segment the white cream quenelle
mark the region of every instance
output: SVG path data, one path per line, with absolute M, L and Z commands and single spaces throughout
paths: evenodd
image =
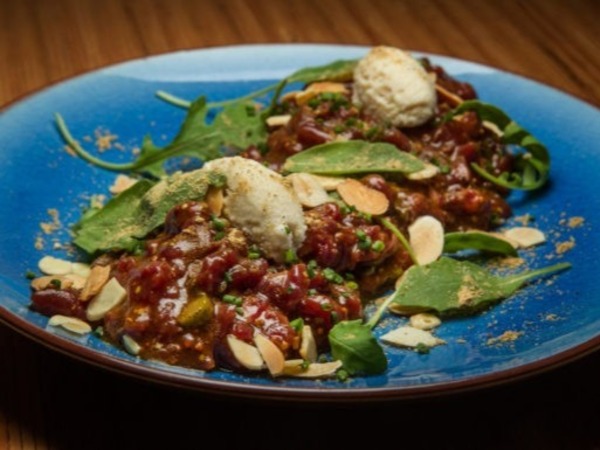
M 388 121 L 393 125 L 400 127 L 415 127 L 423 124 L 433 117 L 437 100 L 434 80 L 425 70 L 420 63 L 408 53 L 396 48 L 383 46 L 373 48 L 366 56 L 359 61 L 354 72 L 354 83 L 353 102 L 359 105 L 368 113 L 380 120 Z
M 302 207 L 290 184 L 280 175 L 255 161 L 240 157 L 219 158 L 204 165 L 205 170 L 210 170 L 223 174 L 227 179 L 223 207 L 224 216 L 229 219 L 235 227 L 244 231 L 266 256 L 280 262 L 284 260 L 287 251 L 297 249 L 305 239 L 306 227 Z

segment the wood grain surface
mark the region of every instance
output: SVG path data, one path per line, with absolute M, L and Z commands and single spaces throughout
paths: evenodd
M 354 448 L 364 438 L 371 448 L 451 449 L 456 448 L 497 449 L 600 449 L 600 355 L 594 354 L 565 367 L 518 383 L 465 395 L 418 402 L 334 407 L 231 401 L 150 385 L 77 362 L 47 349 L 0 324 L 0 449 L 93 448 L 241 448 Z M 600 106 L 600 2 L 596 0 L 292 0 L 0 0 L 0 105 L 6 105 L 44 86 L 109 64 L 177 50 L 246 43 L 302 43 L 385 44 L 476 61 L 530 77 Z

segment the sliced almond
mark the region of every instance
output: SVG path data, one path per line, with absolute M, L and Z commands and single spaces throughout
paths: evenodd
M 86 318 L 92 322 L 102 319 L 107 312 L 122 302 L 125 298 L 127 294 L 126 290 L 123 288 L 115 278 L 111 278 L 103 287 L 99 293 L 91 300 L 86 311 Z
M 537 229 L 529 227 L 514 227 L 503 232 L 504 236 L 509 239 L 516 242 L 520 247 L 525 248 L 534 246 L 542 243 L 546 241 L 544 233 Z
M 329 196 L 326 191 L 315 178 L 313 175 L 306 173 L 294 173 L 287 177 L 291 182 L 294 190 L 301 204 L 306 207 L 312 208 L 331 201 Z
M 266 123 L 268 127 L 279 127 L 287 125 L 291 119 L 291 115 L 287 114 L 285 115 L 279 115 L 271 116 L 266 119 Z
M 259 333 L 254 336 L 254 341 L 259 352 L 267 366 L 270 373 L 274 376 L 280 375 L 283 371 L 284 368 L 285 358 L 282 352 L 277 345 L 276 345 L 269 339 L 265 336 Z
M 445 341 L 434 336 L 430 332 L 409 326 L 402 326 L 381 336 L 381 340 L 386 343 L 402 347 L 414 348 L 420 345 L 423 345 L 429 347 L 433 347 L 438 345 L 445 344 Z
M 438 94 L 443 98 L 450 103 L 455 106 L 459 105 L 465 101 L 462 98 L 455 94 L 449 91 L 440 85 L 436 83 L 435 88 Z
M 371 188 L 354 179 L 347 179 L 337 186 L 337 191 L 344 201 L 349 205 L 354 207 L 361 212 L 373 215 L 380 215 L 386 212 L 389 207 L 389 199 L 381 192 Z
M 31 282 L 31 288 L 36 291 L 45 289 L 49 287 L 53 287 L 57 289 L 65 289 L 70 288 L 73 284 L 72 280 L 68 279 L 66 275 L 60 276 L 47 275 L 33 279 Z
M 92 332 L 91 326 L 87 323 L 80 319 L 73 317 L 61 315 L 54 315 L 48 320 L 48 325 L 53 326 L 59 326 L 71 332 L 82 335 Z
M 89 264 L 88 264 L 77 262 L 73 263 L 72 264 L 72 268 L 71 273 L 80 276 L 84 278 L 88 277 L 90 273 L 90 268 Z
M 223 209 L 224 201 L 223 189 L 212 186 L 208 191 L 206 195 L 205 200 L 211 213 L 220 217 Z
M 256 371 L 264 369 L 264 362 L 259 350 L 255 347 L 245 342 L 238 339 L 235 336 L 231 335 L 227 335 L 227 340 L 229 347 L 237 361 L 244 367 L 250 370 Z
M 92 297 L 98 294 L 103 287 L 108 281 L 110 276 L 111 268 L 110 266 L 105 266 L 97 265 L 92 268 L 81 293 L 79 297 L 81 301 L 86 301 Z
M 316 342 L 313 335 L 312 328 L 308 325 L 304 325 L 302 331 L 302 339 L 300 347 L 299 352 L 303 359 L 312 363 L 316 361 L 318 356 Z
M 283 375 L 304 378 L 322 378 L 334 376 L 337 371 L 342 367 L 342 361 L 337 361 L 322 363 L 311 363 L 307 367 L 305 361 L 299 359 L 285 361 Z
M 121 340 L 124 347 L 127 352 L 135 356 L 137 356 L 140 352 L 142 348 L 141 347 L 135 340 L 128 335 L 123 335 Z
M 437 327 L 441 324 L 441 320 L 433 314 L 429 313 L 419 313 L 411 316 L 409 320 L 410 326 L 422 330 L 429 330 L 433 329 Z
M 311 99 L 322 93 L 339 93 L 344 94 L 348 92 L 348 91 L 345 85 L 341 83 L 324 81 L 326 82 L 316 82 L 311 84 L 304 90 L 300 92 L 295 95 L 296 102 L 300 105 L 307 103 Z
M 82 290 L 87 282 L 87 278 L 84 277 L 73 273 L 72 274 L 68 274 L 63 276 L 64 280 L 70 282 L 72 288 L 78 290 Z
M 484 120 L 483 122 L 482 120 L 482 126 L 490 131 L 491 131 L 499 137 L 502 137 L 504 133 L 503 132 L 497 125 L 492 122 Z
M 425 168 L 417 172 L 410 173 L 407 178 L 414 181 L 424 180 L 429 179 L 434 177 L 440 173 L 440 169 L 436 165 L 430 164 L 425 164 Z
M 117 195 L 133 186 L 137 181 L 136 179 L 127 176 L 122 174 L 119 174 L 113 183 L 109 188 L 109 190 L 113 195 Z
M 322 175 L 317 175 L 311 174 L 314 180 L 315 180 L 319 183 L 321 187 L 327 191 L 332 191 L 336 190 L 338 186 L 342 183 L 348 179 L 341 177 L 328 176 Z
M 441 222 L 431 216 L 421 216 L 410 225 L 408 229 L 410 244 L 414 252 L 418 264 L 423 265 L 428 264 L 438 259 L 442 255 L 444 244 L 444 230 Z
M 43 256 L 38 263 L 39 269 L 44 273 L 48 275 L 65 275 L 72 272 L 72 262 L 50 256 Z

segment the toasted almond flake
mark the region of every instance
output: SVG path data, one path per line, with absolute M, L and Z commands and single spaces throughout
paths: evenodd
M 296 102 L 300 105 L 307 103 L 311 99 L 322 93 L 328 92 L 329 93 L 339 93 L 344 94 L 348 92 L 347 88 L 344 84 L 335 82 L 316 82 L 309 85 L 305 90 L 300 92 L 295 95 Z
M 477 232 L 490 235 L 491 236 L 496 238 L 501 239 L 509 243 L 512 247 L 516 249 L 519 248 L 519 244 L 515 240 L 511 239 L 502 233 L 498 232 L 491 232 L 477 231 Z
M 490 131 L 491 131 L 499 137 L 502 137 L 504 133 L 503 132 L 497 125 L 492 122 L 484 120 L 483 122 L 482 120 L 482 126 Z
M 329 196 L 326 191 L 314 177 L 313 175 L 306 173 L 294 173 L 285 178 L 290 180 L 295 193 L 302 205 L 306 207 L 312 208 L 331 201 Z
M 423 265 L 428 264 L 438 259 L 441 255 L 443 251 L 444 241 L 444 230 L 441 222 L 431 216 L 421 216 L 410 225 L 408 229 L 410 244 L 414 252 L 416 258 L 419 265 Z
M 84 277 L 73 273 L 71 273 L 63 276 L 64 280 L 71 283 L 71 287 L 74 289 L 78 290 L 82 290 L 87 282 L 87 278 Z
M 131 354 L 135 356 L 139 354 L 141 350 L 141 346 L 132 338 L 128 335 L 123 335 L 122 338 L 122 343 L 126 351 Z
M 89 264 L 88 264 L 77 262 L 73 263 L 72 264 L 72 268 L 71 273 L 86 278 L 89 276 L 90 272 L 90 268 Z
M 321 175 L 317 175 L 311 174 L 314 180 L 315 180 L 319 183 L 321 187 L 327 191 L 332 191 L 336 190 L 338 186 L 342 183 L 347 180 L 347 178 L 330 176 Z
M 39 269 L 44 273 L 48 275 L 65 275 L 72 272 L 72 262 L 50 256 L 43 256 L 38 263 Z
M 91 268 L 90 273 L 88 277 L 81 293 L 79 297 L 81 301 L 86 301 L 92 297 L 98 294 L 103 287 L 109 280 L 111 270 L 110 266 L 105 266 L 97 265 Z
M 438 345 L 445 344 L 445 341 L 434 336 L 428 331 L 415 328 L 411 326 L 403 326 L 384 334 L 381 338 L 382 341 L 389 344 L 404 347 L 414 348 L 420 345 L 423 345 L 429 347 L 433 347 Z
M 302 339 L 300 348 L 299 352 L 303 359 L 312 363 L 316 361 L 318 356 L 316 342 L 311 327 L 307 325 L 304 325 L 302 331 Z
M 91 300 L 86 311 L 86 318 L 92 322 L 102 319 L 107 312 L 119 304 L 125 299 L 127 292 L 119 283 L 115 278 L 111 278 L 102 288 L 100 292 Z
M 436 90 L 439 95 L 450 103 L 456 106 L 456 105 L 460 105 L 464 101 L 462 98 L 455 94 L 449 91 L 440 85 L 436 83 L 435 88 Z
M 544 233 L 537 229 L 529 227 L 514 227 L 503 232 L 504 236 L 509 239 L 516 242 L 519 246 L 525 248 L 537 245 L 542 243 L 546 241 Z
M 221 216 L 223 208 L 224 202 L 224 198 L 223 189 L 212 186 L 208 191 L 205 199 L 209 209 L 211 213 L 217 216 Z
M 113 183 L 109 188 L 109 190 L 113 195 L 117 195 L 133 186 L 137 181 L 136 179 L 127 176 L 122 174 L 119 174 Z
M 337 186 L 337 191 L 344 201 L 349 205 L 354 207 L 361 212 L 373 215 L 380 215 L 386 212 L 389 207 L 389 199 L 381 192 L 366 186 L 357 180 L 351 179 L 347 179 Z
M 285 358 L 281 350 L 269 339 L 265 336 L 259 333 L 257 333 L 254 337 L 255 344 L 271 375 L 276 376 L 281 374 L 284 368 Z
M 66 275 L 57 276 L 53 275 L 48 275 L 33 279 L 30 285 L 33 290 L 37 291 L 48 288 L 57 282 L 60 282 L 60 288 L 63 289 L 69 288 L 73 285 L 73 281 L 66 278 Z
M 264 362 L 259 350 L 255 347 L 245 342 L 238 339 L 230 334 L 226 336 L 229 347 L 237 361 L 244 367 L 250 370 L 256 371 L 264 369 Z
M 430 313 L 419 313 L 411 316 L 409 320 L 410 326 L 422 330 L 430 330 L 437 327 L 441 324 L 441 320 L 436 316 Z
M 295 100 L 297 95 L 301 93 L 301 91 L 291 91 L 286 93 L 281 96 L 281 101 L 288 101 Z
M 291 118 L 291 115 L 287 114 L 285 115 L 279 115 L 271 116 L 266 119 L 266 122 L 267 126 L 272 127 L 279 127 L 287 125 Z
M 48 325 L 53 326 L 59 326 L 71 332 L 82 335 L 92 332 L 91 326 L 85 322 L 77 318 L 68 316 L 60 315 L 54 315 L 48 320 Z
M 425 168 L 417 172 L 410 173 L 407 177 L 408 179 L 416 181 L 429 179 L 434 177 L 440 173 L 440 169 L 436 165 L 430 164 L 425 164 Z
M 337 361 L 322 363 L 312 363 L 305 367 L 305 362 L 300 359 L 286 361 L 284 366 L 283 375 L 304 378 L 322 378 L 334 376 L 338 369 L 342 368 L 342 361 Z

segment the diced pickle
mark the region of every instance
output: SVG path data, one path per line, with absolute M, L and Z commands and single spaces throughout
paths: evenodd
M 208 295 L 204 293 L 201 293 L 193 298 L 185 305 L 177 318 L 177 322 L 184 327 L 197 327 L 202 326 L 209 322 L 213 316 L 213 304 Z

